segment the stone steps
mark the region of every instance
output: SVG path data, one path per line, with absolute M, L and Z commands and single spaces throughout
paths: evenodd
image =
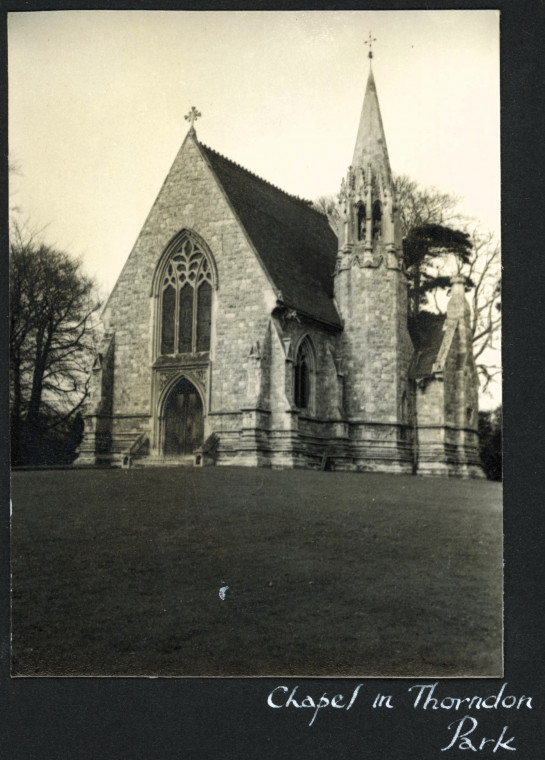
M 195 455 L 185 455 L 183 456 L 147 456 L 134 459 L 131 466 L 134 468 L 157 467 L 190 467 L 195 466 Z

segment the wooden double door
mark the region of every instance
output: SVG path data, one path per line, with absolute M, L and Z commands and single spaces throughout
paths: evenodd
M 169 455 L 191 455 L 197 447 L 203 443 L 204 429 L 204 420 L 202 400 L 195 386 L 185 378 L 181 378 L 170 393 L 165 406 L 165 441 L 164 454 Z

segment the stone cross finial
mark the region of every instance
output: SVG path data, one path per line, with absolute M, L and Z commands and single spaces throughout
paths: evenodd
M 193 129 L 194 127 L 194 123 L 202 114 L 197 110 L 195 106 L 192 106 L 189 112 L 185 116 L 184 118 L 190 122 L 190 128 Z
M 372 38 L 372 34 L 370 31 L 368 40 L 367 40 L 363 43 L 370 46 L 369 47 L 368 58 L 371 59 L 373 58 L 372 45 L 373 42 L 376 41 L 376 38 Z

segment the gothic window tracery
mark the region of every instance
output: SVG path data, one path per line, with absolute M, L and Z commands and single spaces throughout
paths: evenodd
M 161 301 L 160 308 L 160 355 L 167 355 L 208 351 L 210 347 L 212 296 L 212 272 L 209 260 L 197 242 L 189 237 L 184 237 L 174 248 L 169 257 L 163 277 L 160 290 Z

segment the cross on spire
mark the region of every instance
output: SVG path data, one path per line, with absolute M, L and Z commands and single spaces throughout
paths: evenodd
M 376 41 L 376 38 L 373 38 L 371 32 L 369 32 L 369 35 L 368 40 L 365 41 L 364 44 L 369 46 L 368 58 L 371 59 L 373 58 L 372 45 L 372 43 Z
M 189 112 L 185 115 L 184 119 L 190 122 L 190 129 L 194 129 L 194 122 L 202 115 L 195 106 L 192 106 Z

